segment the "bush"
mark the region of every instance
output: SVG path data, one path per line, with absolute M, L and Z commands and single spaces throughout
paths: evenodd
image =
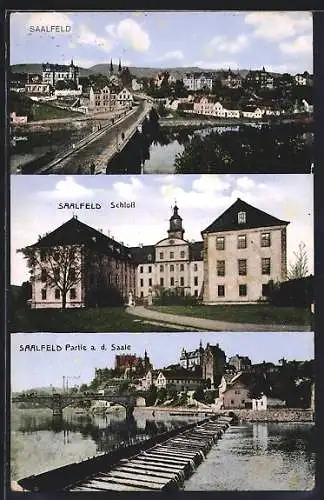
M 157 295 L 153 299 L 153 305 L 190 305 L 192 306 L 200 304 L 198 297 L 193 296 L 189 295 L 185 295 L 183 289 L 179 288 L 171 289 L 164 289 L 162 288 L 158 290 Z

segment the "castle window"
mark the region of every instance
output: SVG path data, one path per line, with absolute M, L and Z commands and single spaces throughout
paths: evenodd
M 72 282 L 76 280 L 76 273 L 74 268 L 71 268 L 69 272 L 69 278 Z
M 217 275 L 220 276 L 225 276 L 225 260 L 217 260 Z
M 174 279 L 172 276 L 170 279 L 170 286 L 174 286 Z
M 164 286 L 164 278 L 160 278 L 160 286 Z
M 185 258 L 185 251 L 181 251 L 180 254 L 180 258 Z
M 180 286 L 184 286 L 184 277 L 180 277 Z
M 143 287 L 144 285 L 144 280 L 142 279 L 140 279 L 140 287 Z
M 148 273 L 151 273 L 152 271 L 152 266 L 148 266 Z
M 152 278 L 149 278 L 148 283 L 149 286 L 152 286 Z
M 194 296 L 197 297 L 198 297 L 198 290 L 194 290 Z
M 269 285 L 267 284 L 262 284 L 262 296 L 267 296 L 269 288 Z
M 160 259 L 163 259 L 164 257 L 163 251 L 162 253 L 161 251 L 159 255 Z
M 270 275 L 271 267 L 271 263 L 270 258 L 262 258 L 261 261 L 261 271 L 263 275 Z
M 174 259 L 174 252 L 171 251 L 170 254 L 170 259 Z
M 180 264 L 180 271 L 184 271 L 184 264 Z
M 144 294 L 142 290 L 140 293 L 140 297 L 143 298 L 144 296 Z
M 46 269 L 42 269 L 41 272 L 41 280 L 42 282 L 46 282 L 47 280 L 47 271 Z
M 194 286 L 198 286 L 198 278 L 196 275 L 194 278 Z
M 174 272 L 174 265 L 170 265 L 170 272 Z
M 148 254 L 147 259 L 149 261 L 153 260 L 152 259 L 152 255 L 150 254 Z
M 218 285 L 218 296 L 222 297 L 225 296 L 225 286 L 223 285 Z
M 246 212 L 239 212 L 237 218 L 238 216 L 238 224 L 246 223 Z
M 60 289 L 56 288 L 58 289 L 55 289 L 55 299 L 58 300 L 60 299 L 60 294 L 61 296 L 60 291 Z
M 239 235 L 237 241 L 237 247 L 238 249 L 242 249 L 246 248 L 246 235 Z
M 270 233 L 268 232 L 266 233 L 261 233 L 261 247 L 269 247 L 271 246 L 271 242 Z
M 246 296 L 247 294 L 247 285 L 243 284 L 244 285 L 239 285 L 239 296 Z
M 195 272 L 198 271 L 198 265 L 196 264 L 194 264 L 194 270 Z
M 245 276 L 247 273 L 247 260 L 245 259 L 239 259 L 238 262 L 238 274 L 242 276 L 243 275 Z
M 140 266 L 140 273 L 143 273 L 143 266 Z
M 42 289 L 41 292 L 41 294 L 42 300 L 46 300 L 47 298 L 47 291 L 46 289 Z
M 164 272 L 164 265 L 160 265 L 159 270 L 160 268 L 160 272 Z
M 76 299 L 76 289 L 74 288 L 73 287 L 70 291 L 70 299 L 72 300 Z
M 219 250 L 224 250 L 225 248 L 225 237 L 217 237 L 216 240 L 216 249 Z

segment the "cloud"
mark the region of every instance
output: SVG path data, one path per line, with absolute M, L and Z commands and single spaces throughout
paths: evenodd
M 38 195 L 42 198 L 61 200 L 84 199 L 88 199 L 94 197 L 99 190 L 90 189 L 78 183 L 73 176 L 67 176 L 63 179 L 58 181 L 55 186 L 55 189 L 51 191 L 40 191 Z
M 139 198 L 140 191 L 142 191 L 143 187 L 143 183 L 138 179 L 135 177 L 131 177 L 130 182 L 115 182 L 113 185 L 114 190 L 120 198 L 122 198 L 131 201 L 135 200 Z
M 184 66 L 191 66 L 198 67 L 202 69 L 213 69 L 217 70 L 222 69 L 232 68 L 238 69 L 238 65 L 239 66 L 237 62 L 233 60 L 214 61 L 198 60 L 200 61 L 196 61 L 191 64 L 187 64 Z
M 292 37 L 310 30 L 312 29 L 312 14 L 309 12 L 282 12 L 254 12 L 250 13 L 245 16 L 245 23 L 253 26 L 254 28 L 253 36 L 265 39 L 271 41 L 278 41 Z
M 232 178 L 231 176 L 225 177 L 220 175 L 214 174 L 204 174 L 197 179 L 193 181 L 192 185 L 193 189 L 199 192 L 205 193 L 207 194 L 211 192 L 213 193 L 228 190 L 230 187 Z
M 238 188 L 240 188 L 244 190 L 249 190 L 256 186 L 254 185 L 256 184 L 254 180 L 246 176 L 242 177 L 240 177 L 236 180 L 236 184 Z
M 301 35 L 289 42 L 284 42 L 279 44 L 279 47 L 282 52 L 286 54 L 290 54 L 295 56 L 299 56 L 301 54 L 312 54 L 312 49 L 313 39 L 312 35 Z
M 108 52 L 112 49 L 113 45 L 114 45 L 112 41 L 107 38 L 102 37 L 97 35 L 89 28 L 85 24 L 81 24 L 79 28 L 79 32 L 75 42 L 82 45 L 87 45 L 94 46 Z
M 158 58 L 156 58 L 156 61 L 162 61 L 174 59 L 177 60 L 182 60 L 184 57 L 184 55 L 182 51 L 180 50 L 172 50 L 174 51 L 169 51 L 165 53 L 165 54 Z
M 106 32 L 114 39 L 119 42 L 125 45 L 125 47 L 133 50 L 137 52 L 145 52 L 149 50 L 150 46 L 150 39 L 148 33 L 133 19 L 128 18 L 121 21 L 116 25 L 110 24 L 105 27 Z
M 245 49 L 249 44 L 249 40 L 246 35 L 242 34 L 243 35 L 237 35 L 236 37 L 232 37 L 221 35 L 213 37 L 205 46 L 204 51 L 207 57 L 212 57 L 215 52 L 224 52 L 233 54 L 241 51 Z

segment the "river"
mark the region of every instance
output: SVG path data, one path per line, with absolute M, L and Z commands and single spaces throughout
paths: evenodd
M 235 426 L 231 426 L 212 449 L 205 460 L 185 484 L 185 490 L 197 491 L 228 490 L 308 490 L 314 487 L 315 466 L 314 437 L 313 433 L 314 427 L 312 423 L 245 423 Z
M 121 443 L 131 443 L 148 438 L 162 432 L 198 419 L 198 417 L 192 417 L 170 416 L 164 412 L 155 411 L 154 418 L 151 411 L 147 410 L 135 409 L 134 418 L 127 421 L 125 417 L 125 410 L 116 411 L 112 414 L 91 416 L 78 414 L 69 408 L 64 410 L 63 419 L 53 419 L 51 409 L 18 409 L 14 408 L 12 412 L 11 425 L 11 480 L 17 480 L 30 475 L 39 473 L 108 452 Z
M 207 455 L 205 460 L 185 483 L 184 489 L 193 491 L 232 490 L 307 490 L 314 487 L 315 461 L 313 423 L 243 423 L 229 427 Z M 70 409 L 64 410 L 63 420 L 53 420 L 51 411 L 46 409 L 14 409 L 12 415 L 11 450 L 11 479 L 16 480 L 93 456 L 105 453 L 122 442 L 134 442 L 195 420 L 199 417 L 170 416 L 167 412 L 156 409 L 154 417 L 149 410 L 136 408 L 133 419 L 126 421 L 124 409 L 114 414 L 89 416 L 76 414 Z

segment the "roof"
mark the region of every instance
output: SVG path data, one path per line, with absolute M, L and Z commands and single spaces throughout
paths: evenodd
M 201 241 L 197 242 L 189 243 L 190 255 L 190 260 L 193 261 L 202 261 L 203 259 L 203 241 Z
M 193 379 L 200 380 L 201 376 L 196 374 L 195 372 L 189 372 L 186 370 L 180 371 L 182 370 L 160 370 L 160 372 L 162 372 L 166 379 L 177 380 L 189 380 Z
M 289 222 L 279 219 L 253 206 L 238 198 L 234 203 L 205 229 L 200 234 L 229 231 L 234 230 L 241 230 L 253 228 L 264 227 L 288 225 Z M 246 223 L 238 223 L 238 218 L 237 216 L 239 212 L 246 212 Z
M 133 258 L 137 264 L 152 263 L 156 262 L 155 261 L 155 246 L 153 245 L 145 245 L 147 246 L 130 247 L 129 250 L 131 251 Z M 151 258 L 148 257 L 151 256 Z
M 95 250 L 101 249 L 99 250 L 109 253 L 113 253 L 121 259 L 132 260 L 133 256 L 130 248 L 129 248 L 80 221 L 75 217 L 72 218 L 51 232 L 46 235 L 37 242 L 29 246 L 29 248 L 49 248 L 59 246 L 76 245 L 84 245 Z

